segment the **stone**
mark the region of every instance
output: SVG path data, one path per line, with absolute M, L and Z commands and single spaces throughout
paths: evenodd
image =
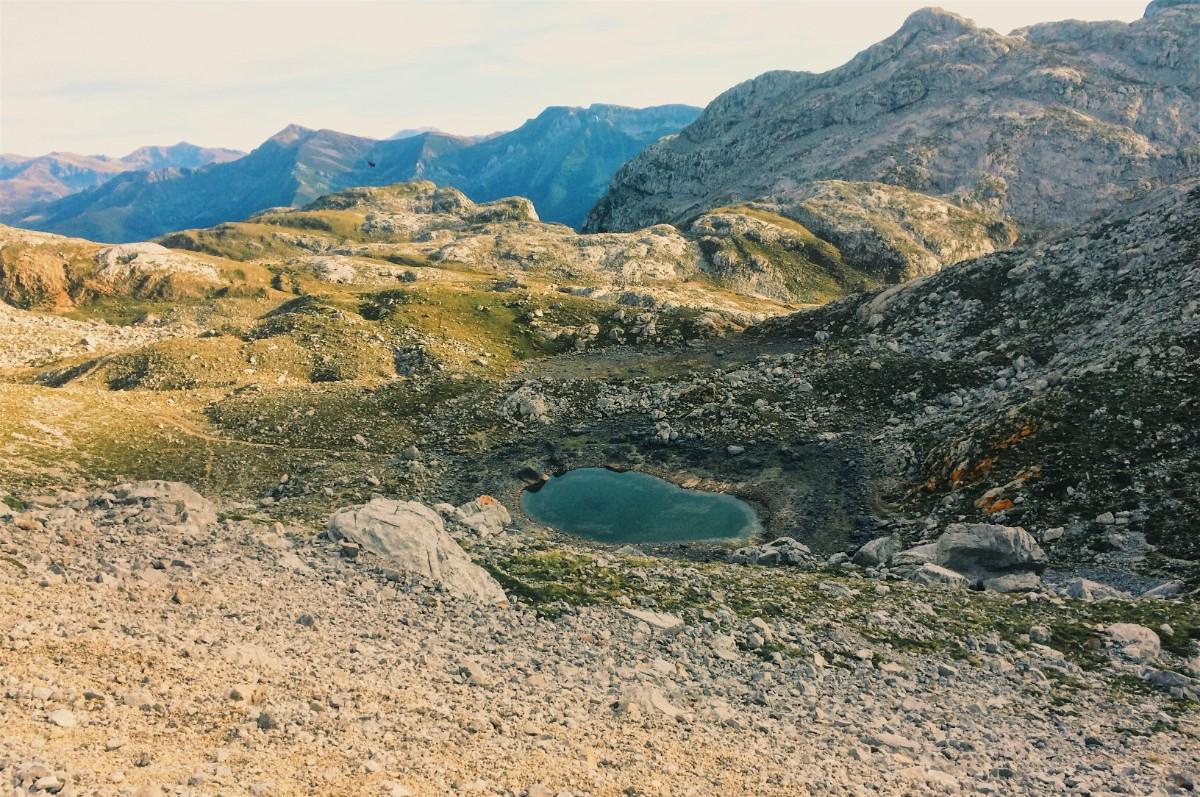
M 66 709 L 57 709 L 47 714 L 47 719 L 50 723 L 62 728 L 74 728 L 77 724 L 77 720 L 74 714 L 70 711 Z
M 854 564 L 864 567 L 875 567 L 889 564 L 899 549 L 899 539 L 895 534 L 874 539 L 861 546 L 852 559 Z
M 196 531 L 203 531 L 217 522 L 217 515 L 214 505 L 188 485 L 180 482 L 157 480 L 123 484 L 113 488 L 112 493 L 119 500 L 130 503 L 145 503 L 161 509 L 170 514 L 174 520 Z
M 935 563 L 963 574 L 976 586 L 980 586 L 988 579 L 1015 572 L 1040 572 L 1045 566 L 1045 555 L 1035 539 L 1022 528 L 982 523 L 958 523 L 950 525 L 937 541 Z
M 685 712 L 681 709 L 675 706 L 655 687 L 640 685 L 632 685 L 623 689 L 614 705 L 617 712 L 629 716 L 653 717 L 658 716 L 674 719 L 679 717 Z
M 871 747 L 888 749 L 907 752 L 919 749 L 919 745 L 915 741 L 897 734 L 885 731 L 884 731 L 864 737 L 863 741 Z
M 1107 626 L 1104 631 L 1107 638 L 1109 652 L 1112 657 L 1136 663 L 1150 662 L 1158 658 L 1161 652 L 1161 643 L 1157 634 L 1152 630 L 1140 625 L 1128 623 L 1118 623 Z
M 458 670 L 458 675 L 465 683 L 475 686 L 483 686 L 489 684 L 491 680 L 484 669 L 481 663 L 472 659 L 465 659 L 460 664 Z
M 970 585 L 969 580 L 961 574 L 938 565 L 926 562 L 906 576 L 910 580 L 920 584 L 931 586 L 936 585 L 967 589 Z
M 649 625 L 652 629 L 660 631 L 668 631 L 684 627 L 684 621 L 679 617 L 666 613 L 634 608 L 621 608 L 621 612 L 626 615 Z
M 739 548 L 728 555 L 727 560 L 732 563 L 765 566 L 791 566 L 812 569 L 817 566 L 818 560 L 807 546 L 791 537 L 781 537 L 761 545 L 752 545 Z
M 986 590 L 1002 593 L 1030 592 L 1038 590 L 1041 586 L 1041 578 L 1035 572 L 1020 572 L 1018 573 L 1008 573 L 983 579 L 981 586 Z
M 126 706 L 133 708 L 143 709 L 151 707 L 155 704 L 155 700 L 150 691 L 144 688 L 134 688 L 123 693 L 120 698 L 122 703 Z
M 1182 581 L 1176 580 L 1171 580 L 1161 584 L 1142 593 L 1141 598 L 1148 599 L 1166 599 L 1176 597 L 1180 595 L 1185 591 L 1186 587 Z
M 1174 671 L 1148 667 L 1142 673 L 1143 680 L 1155 687 L 1187 699 L 1195 700 L 1200 698 L 1200 680 L 1195 679 Z
M 926 543 L 894 553 L 890 563 L 894 568 L 909 567 L 919 567 L 926 563 L 936 563 L 937 543 Z
M 368 551 L 387 560 L 393 566 L 403 571 L 434 582 L 452 595 L 489 603 L 506 603 L 504 592 L 494 578 L 471 560 L 446 532 L 441 517 L 432 509 L 416 502 L 405 502 L 376 497 L 366 504 L 340 509 L 332 515 L 329 522 L 329 537 L 338 541 L 345 539 L 355 542 Z
M 1067 583 L 1063 591 L 1065 596 L 1090 602 L 1116 599 L 1129 600 L 1132 596 L 1125 592 L 1101 583 L 1082 578 L 1075 578 Z
M 39 778 L 34 782 L 33 787 L 35 791 L 41 791 L 49 793 L 57 793 L 61 791 L 65 784 L 61 778 L 54 774 L 50 774 Z
M 266 702 L 267 695 L 266 690 L 262 685 L 256 684 L 238 684 L 231 688 L 228 695 L 231 700 L 240 702 L 244 702 L 250 705 L 260 705 Z
M 725 661 L 737 661 L 738 655 L 735 638 L 731 635 L 725 634 L 717 634 L 712 637 L 708 649 L 718 658 Z
M 501 534 L 512 519 L 510 514 L 506 507 L 490 495 L 483 495 L 458 507 L 455 518 L 481 536 L 486 537 Z
M 500 410 L 502 414 L 517 421 L 530 422 L 545 424 L 550 422 L 550 414 L 545 396 L 541 394 L 535 386 L 526 384 L 505 397 L 501 404 Z

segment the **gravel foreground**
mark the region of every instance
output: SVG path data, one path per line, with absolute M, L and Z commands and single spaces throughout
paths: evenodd
M 305 528 L 213 516 L 166 502 L 116 500 L 111 494 L 69 495 L 0 518 L 0 781 L 7 794 L 114 795 L 413 795 L 1182 794 L 1191 791 L 1200 754 L 1195 717 L 1161 691 L 1111 689 L 1046 645 L 1017 648 L 996 638 L 963 639 L 969 657 L 872 643 L 830 614 L 794 626 L 707 608 L 678 617 L 614 605 L 584 607 L 545 618 L 520 605 L 490 606 L 455 600 L 429 585 L 398 577 Z M 877 601 L 868 621 L 886 629 L 939 624 L 939 590 L 813 573 L 832 599 Z M 1057 684 L 1087 685 L 1062 698 Z M 895 589 L 919 590 L 897 603 Z

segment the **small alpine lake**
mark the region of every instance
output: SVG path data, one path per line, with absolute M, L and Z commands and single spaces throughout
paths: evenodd
M 610 544 L 661 544 L 745 539 L 759 530 L 757 515 L 748 504 L 731 495 L 687 489 L 651 475 L 633 471 L 618 472 L 604 468 L 579 468 L 551 478 L 539 487 L 523 491 L 520 501 L 522 510 L 533 519 L 562 532 Z

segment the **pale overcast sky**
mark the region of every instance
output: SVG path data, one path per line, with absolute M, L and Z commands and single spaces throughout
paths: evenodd
M 825 71 L 893 32 L 923 0 L 826 0 L 694 2 L 386 2 L 261 0 L 120 2 L 0 1 L 0 152 L 38 154 L 54 150 L 120 155 L 144 144 L 192 143 L 250 149 L 290 122 L 382 138 L 401 128 L 429 125 L 464 134 L 513 128 L 549 105 L 582 105 L 601 102 L 638 106 L 676 102 L 704 105 L 726 88 L 770 69 Z M 1041 21 L 1070 18 L 1131 20 L 1140 17 L 1148 0 L 946 0 L 940 5 L 1003 32 Z

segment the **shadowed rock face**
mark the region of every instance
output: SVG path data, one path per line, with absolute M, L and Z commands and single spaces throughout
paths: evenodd
M 1002 35 L 942 10 L 926 9 L 913 14 L 896 34 L 859 54 L 846 65 L 824 74 L 774 71 L 732 88 L 712 102 L 698 120 L 675 137 L 652 146 L 621 169 L 585 224 L 586 230 L 623 230 L 658 222 L 682 223 L 713 207 L 766 197 L 785 198 L 803 191 L 807 182 L 832 178 L 886 182 L 1014 218 L 1025 232 L 1070 226 L 1150 188 L 1194 174 L 1200 161 L 1200 68 L 1194 55 L 1200 48 L 1200 4 L 1155 4 L 1144 19 L 1128 24 L 1067 22 L 1043 24 Z

